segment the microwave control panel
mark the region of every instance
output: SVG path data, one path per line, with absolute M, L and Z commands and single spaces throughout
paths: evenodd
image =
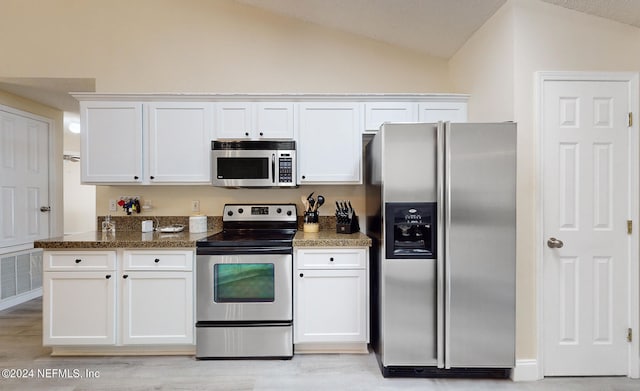
M 290 157 L 282 157 L 282 155 L 279 159 L 279 183 L 293 183 L 293 159 Z

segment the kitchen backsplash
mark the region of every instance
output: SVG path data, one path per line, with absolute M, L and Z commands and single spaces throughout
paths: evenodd
M 117 231 L 141 231 L 142 220 L 152 220 L 154 227 L 159 227 L 175 224 L 181 224 L 185 226 L 185 230 L 189 230 L 189 216 L 153 216 L 145 215 L 115 216 L 111 215 L 111 220 L 115 225 Z M 335 216 L 319 216 L 320 230 L 335 230 L 336 226 L 336 220 Z M 207 216 L 207 230 L 214 232 L 222 230 L 222 216 Z M 102 223 L 106 216 L 102 215 L 97 217 L 96 226 L 96 231 L 100 231 Z M 303 230 L 303 217 L 298 215 L 298 229 Z
M 155 216 L 143 215 L 117 216 L 111 215 L 111 220 L 115 225 L 117 231 L 141 231 L 142 221 L 147 220 L 153 221 L 154 228 L 176 224 L 180 224 L 185 226 L 185 230 L 188 230 L 189 226 L 189 216 Z M 222 229 L 222 220 L 221 216 L 207 216 L 207 231 L 218 231 Z M 105 219 L 105 215 L 97 216 L 96 230 L 100 232 L 102 223 Z
M 129 217 L 141 217 L 146 220 L 151 216 L 187 216 L 199 214 L 210 216 L 220 216 L 226 203 L 293 203 L 297 205 L 298 215 L 303 215 L 304 208 L 301 202 L 301 197 L 305 198 L 313 191 L 315 196 L 324 195 L 325 203 L 318 211 L 320 216 L 335 216 L 335 201 L 350 200 L 354 208 L 359 215 L 363 214 L 365 203 L 365 185 L 306 185 L 293 189 L 230 189 L 207 186 L 96 186 L 96 214 L 100 216 L 110 215 L 116 217 L 120 216 Z M 126 212 L 119 206 L 115 212 L 109 210 L 109 204 L 112 199 L 116 201 L 123 197 L 139 196 L 143 208 L 140 214 L 135 213 L 130 216 L 126 216 Z M 192 211 L 193 201 L 199 201 L 199 211 Z

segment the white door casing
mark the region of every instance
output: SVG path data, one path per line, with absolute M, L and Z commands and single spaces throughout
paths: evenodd
M 6 111 L 0 108 L 0 186 L 0 248 L 4 247 L 24 245 L 36 240 L 48 237 L 50 228 L 48 209 L 51 205 L 49 195 L 49 176 L 50 124 L 44 120 L 40 120 L 23 115 L 16 111 Z
M 539 345 L 543 359 L 541 367 L 544 376 L 591 375 L 632 375 L 639 369 L 632 353 L 638 343 L 630 344 L 626 338 L 628 328 L 633 326 L 634 318 L 633 302 L 637 303 L 632 292 L 637 291 L 637 234 L 627 234 L 627 220 L 634 220 L 637 229 L 637 130 L 628 126 L 628 112 L 633 111 L 630 79 L 608 80 L 576 77 L 567 79 L 561 77 L 545 79 L 543 74 L 540 86 L 541 106 L 542 225 L 542 233 L 539 242 L 542 257 L 538 299 L 541 306 L 539 328 L 542 341 Z M 563 245 L 556 241 L 552 249 L 546 242 L 551 238 L 557 238 Z

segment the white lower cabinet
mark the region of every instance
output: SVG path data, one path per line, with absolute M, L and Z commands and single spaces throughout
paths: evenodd
M 115 270 L 109 271 L 92 271 L 44 272 L 43 289 L 43 345 L 112 345 L 116 343 L 115 310 L 116 286 Z
M 305 248 L 295 250 L 294 299 L 294 342 L 297 351 L 336 352 L 366 351 L 366 346 L 369 341 L 369 294 L 368 271 L 368 248 Z
M 43 300 L 43 344 L 51 346 L 72 346 L 181 345 L 192 345 L 194 341 L 193 262 L 195 252 L 191 250 L 119 250 L 105 251 L 80 250 L 66 251 L 44 251 Z
M 175 272 L 165 271 L 159 272 L 141 271 L 125 272 L 122 277 L 121 323 L 122 337 L 122 344 L 188 344 L 193 343 L 193 281 L 191 272 Z

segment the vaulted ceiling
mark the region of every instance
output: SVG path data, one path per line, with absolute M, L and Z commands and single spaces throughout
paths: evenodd
M 507 0 L 234 0 L 238 3 L 334 29 L 340 30 L 414 50 L 433 56 L 449 59 Z M 77 110 L 77 101 L 68 95 L 68 91 L 93 91 L 95 81 L 86 79 L 14 79 L 0 78 L 0 89 L 67 111 Z M 640 0 L 540 0 L 552 4 L 631 25 L 640 27 Z
M 436 57 L 450 58 L 507 0 L 234 0 L 239 2 L 269 11 L 331 28 L 337 29 L 419 51 Z M 640 27 L 640 0 L 540 0 L 552 4 L 631 25 Z

